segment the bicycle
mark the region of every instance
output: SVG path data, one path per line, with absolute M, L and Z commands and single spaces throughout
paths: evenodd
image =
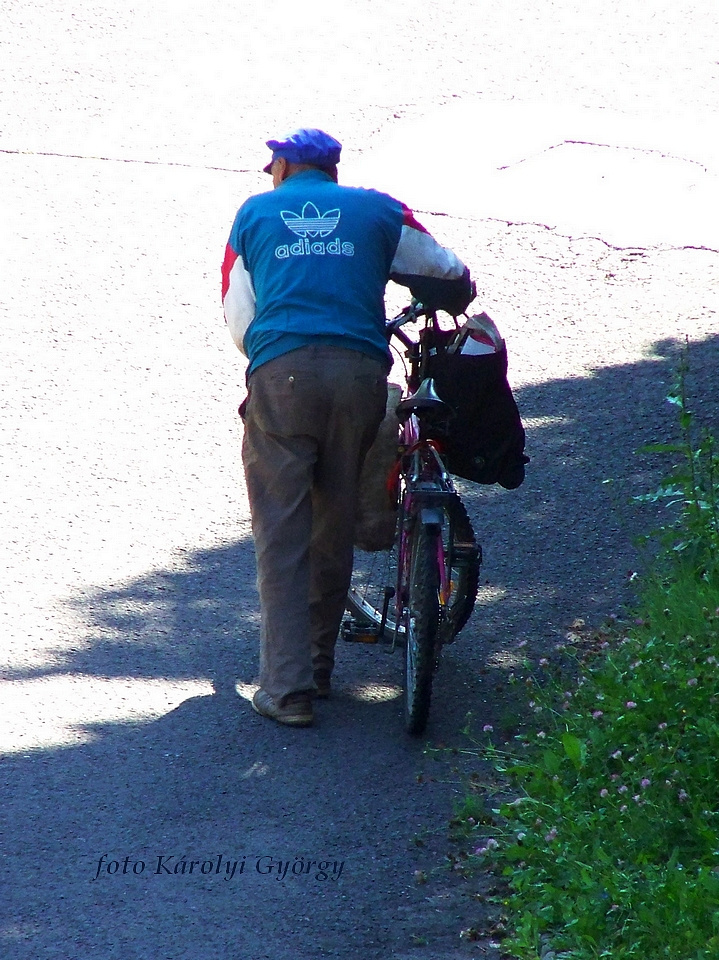
M 456 491 L 442 455 L 442 437 L 453 411 L 437 394 L 427 370 L 432 351 L 454 332 L 442 329 L 436 313 L 415 300 L 396 317 L 387 321 L 388 340 L 394 337 L 404 346 L 409 368 L 406 377 L 407 394 L 397 407 L 400 429 L 396 467 L 391 478 L 398 506 L 395 541 L 391 550 L 373 554 L 356 551 L 352 582 L 345 607 L 350 616 L 343 623 L 342 635 L 344 640 L 390 644 L 392 650 L 404 646 L 404 684 L 405 728 L 416 736 L 425 730 L 429 714 L 432 684 L 443 646 L 452 642 L 468 621 L 476 599 L 482 555 L 464 504 Z M 407 323 L 424 322 L 415 341 L 401 328 Z

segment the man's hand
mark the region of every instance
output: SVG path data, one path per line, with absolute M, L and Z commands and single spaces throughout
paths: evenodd
M 476 296 L 476 284 L 470 280 L 469 270 L 465 268 L 463 275 L 457 279 L 450 280 L 426 277 L 412 277 L 409 286 L 412 295 L 430 310 L 442 310 L 456 317 L 465 312 Z

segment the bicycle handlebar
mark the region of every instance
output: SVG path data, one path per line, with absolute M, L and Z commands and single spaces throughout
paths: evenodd
M 388 342 L 393 335 L 397 336 L 406 346 L 411 342 L 408 337 L 399 333 L 400 327 L 409 322 L 414 322 L 418 320 L 422 317 L 433 317 L 437 312 L 424 306 L 420 301 L 413 299 L 411 303 L 402 310 L 395 318 L 386 320 L 385 329 Z

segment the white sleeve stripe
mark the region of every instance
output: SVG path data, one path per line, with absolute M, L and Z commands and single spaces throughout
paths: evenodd
M 391 273 L 438 278 L 451 280 L 460 278 L 464 274 L 465 267 L 452 251 L 441 246 L 430 234 L 419 231 L 407 225 L 403 225 L 400 238 L 391 267 Z
M 255 315 L 256 298 L 250 275 L 246 270 L 241 257 L 238 257 L 231 269 L 229 277 L 229 286 L 224 299 L 224 308 L 225 316 L 233 341 L 241 352 L 246 355 L 243 343 L 245 334 Z

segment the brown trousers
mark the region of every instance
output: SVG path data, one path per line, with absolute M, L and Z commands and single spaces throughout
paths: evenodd
M 331 669 L 352 569 L 357 483 L 362 463 L 384 415 L 386 400 L 386 373 L 382 363 L 356 351 L 317 345 L 294 350 L 259 367 L 250 377 L 242 452 L 252 519 L 261 613 L 260 684 L 276 701 L 291 693 L 313 690 L 313 669 Z

